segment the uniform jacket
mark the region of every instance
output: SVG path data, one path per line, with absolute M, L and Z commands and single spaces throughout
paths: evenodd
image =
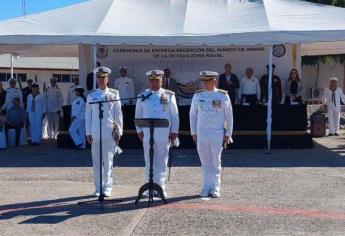
M 229 136 L 231 141 L 233 140 L 231 138 L 233 130 L 233 117 L 232 106 L 228 95 L 226 91 L 215 89 L 214 91 L 200 90 L 195 93 L 193 97 L 190 112 L 190 126 L 192 135 L 197 135 L 199 139 L 205 138 L 203 139 L 211 138 L 212 140 L 213 135 L 219 136 L 219 135 L 223 137 L 224 135 Z
M 85 116 L 86 135 L 91 135 L 95 139 L 100 139 L 99 132 L 100 128 L 99 121 L 99 104 L 88 104 L 91 102 L 111 100 L 120 99 L 119 94 L 117 90 L 113 89 L 107 87 L 105 90 L 97 89 L 90 92 L 87 97 Z M 101 126 L 102 130 L 102 139 L 113 139 L 112 133 L 115 121 L 119 128 L 119 134 L 122 135 L 123 129 L 123 118 L 120 101 L 115 101 L 113 102 L 104 103 L 102 108 L 103 110 L 103 117 Z

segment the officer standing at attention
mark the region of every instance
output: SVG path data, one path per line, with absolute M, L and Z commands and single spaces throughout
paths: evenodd
M 196 92 L 193 97 L 190 112 L 190 120 L 191 134 L 194 140 L 197 145 L 197 149 L 202 166 L 203 180 L 203 187 L 200 196 L 203 197 L 211 196 L 216 198 L 220 197 L 221 179 L 221 156 L 223 143 L 227 143 L 232 142 L 233 117 L 231 101 L 227 92 L 216 88 L 216 80 L 218 73 L 210 71 L 200 71 L 200 78 L 203 82 L 205 89 L 197 91 Z
M 57 86 L 57 78 L 54 77 L 50 79 L 51 86 L 47 88 L 45 95 L 46 101 L 47 110 L 48 132 L 48 137 L 54 139 L 58 138 L 57 137 L 57 133 L 59 124 L 59 117 L 62 111 L 63 100 L 63 96 L 61 91 Z
M 146 76 L 148 76 L 150 86 L 151 87 L 138 96 L 143 96 L 143 99 L 137 99 L 135 117 L 136 119 L 145 118 L 157 118 L 169 120 L 169 127 L 165 128 L 158 128 L 154 130 L 154 140 L 155 142 L 154 147 L 153 170 L 153 181 L 162 187 L 164 196 L 167 197 L 165 189 L 165 184 L 167 172 L 167 167 L 169 147 L 171 142 L 173 143 L 178 136 L 179 122 L 178 109 L 174 92 L 162 88 L 162 76 L 164 72 L 160 70 L 147 71 Z M 149 169 L 150 165 L 149 148 L 150 148 L 149 141 L 150 134 L 149 132 L 149 128 L 136 127 L 137 132 L 140 139 L 143 143 L 145 163 L 145 178 L 146 182 L 149 182 Z
M 74 93 L 76 93 L 76 97 L 72 103 L 71 112 L 72 122 L 70 126 L 69 131 L 71 137 L 74 142 L 74 143 L 77 148 L 82 150 L 86 148 L 85 129 L 85 117 L 86 99 L 84 95 L 84 88 L 81 86 L 77 86 L 75 89 Z
M 71 85 L 68 91 L 67 100 L 67 105 L 71 105 L 75 98 L 76 98 L 76 94 L 75 90 L 79 85 L 79 77 L 75 76 L 73 76 L 72 79 L 73 85 Z
M 28 113 L 30 124 L 30 131 L 32 139 L 31 145 L 39 145 L 41 141 L 42 137 L 42 129 L 43 119 L 46 113 L 46 105 L 45 101 L 44 96 L 39 93 L 39 86 L 37 83 L 33 83 L 32 86 L 32 93 L 28 96 L 27 101 L 27 107 L 26 112 Z
M 134 97 L 135 95 L 135 90 L 133 80 L 132 78 L 127 77 L 127 67 L 125 66 L 120 66 L 119 68 L 121 77 L 115 79 L 114 84 L 114 88 L 119 91 L 121 99 L 125 99 Z M 132 105 L 134 104 L 134 100 L 130 99 L 132 100 L 123 100 L 122 105 Z
M 101 128 L 99 122 L 99 104 L 88 104 L 92 102 L 111 100 L 120 99 L 118 91 L 107 87 L 111 70 L 106 67 L 97 67 L 95 71 L 97 79 L 98 89 L 90 91 L 87 97 L 85 117 L 85 122 L 87 141 L 92 146 L 91 152 L 92 156 L 95 191 L 94 195 L 98 197 L 100 194 L 104 194 L 105 197 L 110 197 L 112 192 L 113 182 L 112 170 L 113 164 L 113 158 L 118 143 L 122 134 L 123 126 L 123 118 L 121 108 L 121 101 L 116 101 L 103 104 L 103 116 Z M 102 129 L 102 142 L 103 164 L 102 187 L 103 193 L 100 192 L 100 148 L 100 129 Z M 115 134 L 112 132 L 116 130 Z
M 4 111 L 8 110 L 13 107 L 13 100 L 14 98 L 18 98 L 19 100 L 19 107 L 23 107 L 23 98 L 22 93 L 20 89 L 16 87 L 16 80 L 13 78 L 9 80 L 10 87 L 6 89 L 6 95 L 5 102 L 1 108 Z

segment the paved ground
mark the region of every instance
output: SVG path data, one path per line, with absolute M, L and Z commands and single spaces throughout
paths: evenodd
M 195 150 L 184 150 L 174 151 L 173 167 L 171 175 L 171 180 L 168 184 L 169 204 L 163 205 L 159 202 L 147 210 L 145 201 L 136 207 L 133 203 L 138 189 L 143 182 L 143 160 L 141 150 L 128 150 L 116 160 L 115 177 L 114 198 L 124 200 L 120 203 L 105 203 L 103 211 L 98 204 L 77 205 L 78 201 L 92 199 L 90 195 L 93 191 L 90 151 L 81 151 L 58 149 L 51 142 L 38 147 L 21 147 L 0 152 L 0 235 L 179 235 L 345 235 L 345 148 L 344 136 L 317 139 L 315 148 L 303 150 L 273 150 L 273 154 L 267 154 L 262 150 L 228 150 L 223 157 L 223 190 L 221 199 L 200 199 L 198 195 L 201 181 L 200 164 Z

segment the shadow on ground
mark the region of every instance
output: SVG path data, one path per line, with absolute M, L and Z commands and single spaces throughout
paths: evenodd
M 345 167 L 345 159 L 342 154 L 345 154 L 345 145 L 340 145 L 336 148 L 330 149 L 316 143 L 314 149 L 290 149 L 272 150 L 272 154 L 267 154 L 265 150 L 243 150 L 229 149 L 224 151 L 222 157 L 222 165 L 225 167 L 284 167 Z M 57 149 L 56 144 L 46 143 L 38 147 L 25 146 L 14 149 L 10 149 L 0 152 L 0 167 L 13 168 L 18 167 L 91 167 L 92 165 L 90 150 L 83 151 L 68 149 Z M 171 154 L 173 167 L 196 167 L 200 166 L 200 162 L 197 153 L 196 149 L 172 149 Z M 115 158 L 114 165 L 121 167 L 144 167 L 144 160 L 142 150 L 124 150 L 124 153 Z

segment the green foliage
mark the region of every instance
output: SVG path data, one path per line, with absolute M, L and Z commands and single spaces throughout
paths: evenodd
M 345 64 L 345 54 L 340 54 L 336 55 L 328 55 L 310 56 L 303 56 L 302 59 L 302 65 L 306 65 L 313 66 L 323 64 L 330 62 L 334 62 L 342 64 Z
M 308 0 L 306 1 L 317 3 L 336 6 L 342 7 L 345 7 L 345 0 Z

